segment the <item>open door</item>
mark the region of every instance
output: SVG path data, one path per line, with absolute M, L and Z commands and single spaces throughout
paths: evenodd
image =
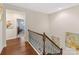
M 19 19 L 21 18 L 17 19 L 17 25 L 18 23 L 17 28 L 17 34 L 19 37 L 23 37 L 24 36 L 25 28 L 25 24 L 24 19 Z

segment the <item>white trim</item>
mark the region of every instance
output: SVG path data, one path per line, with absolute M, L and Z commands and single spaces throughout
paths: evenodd
M 3 47 L 1 48 L 0 49 L 0 54 L 1 54 L 4 47 Z
M 39 55 L 41 54 L 34 48 L 32 44 L 28 41 L 29 43 L 32 47 L 37 53 Z
M 15 37 L 7 38 L 5 39 L 7 40 L 11 40 L 17 38 L 19 36 L 16 35 Z

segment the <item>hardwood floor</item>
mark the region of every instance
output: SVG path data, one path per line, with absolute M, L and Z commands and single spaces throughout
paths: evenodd
M 35 51 L 28 42 L 26 43 L 22 41 L 20 41 L 22 40 L 18 38 L 16 39 L 8 40 L 7 43 L 7 47 L 4 48 L 1 54 L 2 55 L 37 55 L 37 53 Z

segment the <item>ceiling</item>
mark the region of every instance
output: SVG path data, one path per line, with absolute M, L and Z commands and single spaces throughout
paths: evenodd
M 8 5 L 11 5 L 23 8 L 28 9 L 26 8 L 36 11 L 46 13 L 48 14 L 51 13 L 64 9 L 69 8 L 76 5 L 79 5 L 79 4 L 75 3 L 13 3 Z

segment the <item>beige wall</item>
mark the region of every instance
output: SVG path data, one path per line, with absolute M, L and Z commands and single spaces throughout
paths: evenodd
M 50 26 L 51 31 L 50 29 L 51 33 L 49 34 L 54 35 L 55 35 L 59 37 L 60 38 L 61 46 L 62 48 L 63 46 L 63 54 L 79 54 L 78 52 L 77 52 L 73 49 L 67 48 L 65 44 L 65 32 L 79 33 L 79 6 L 75 7 L 69 9 L 63 10 L 59 12 L 53 13 L 49 15 L 50 19 L 50 24 L 51 28 Z

